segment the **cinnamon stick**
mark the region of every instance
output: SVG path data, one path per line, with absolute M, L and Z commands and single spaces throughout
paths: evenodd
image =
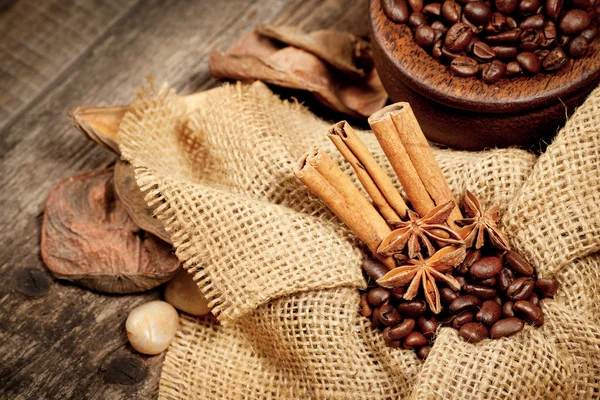
M 401 164 L 409 163 L 412 165 L 411 173 L 416 171 L 418 179 L 412 174 L 400 179 L 409 199 L 419 214 L 424 215 L 434 207 L 445 203 L 449 200 L 454 200 L 454 197 L 426 139 L 409 104 L 404 101 L 387 106 L 375 113 L 369 118 L 369 122 L 378 139 L 382 136 L 381 142 L 392 142 L 396 145 L 400 142 L 402 146 L 400 150 L 396 150 L 397 155 L 396 159 L 403 158 Z M 457 204 L 448 218 L 448 225 L 453 229 L 457 229 L 456 220 L 463 218 Z M 418 190 L 411 190 L 412 198 L 407 186 L 416 186 Z M 384 147 L 384 153 L 388 154 Z M 394 162 L 390 159 L 393 167 Z
M 389 221 L 397 221 L 406 216 L 408 208 L 398 191 L 394 186 L 390 178 L 377 163 L 372 155 L 363 142 L 350 125 L 345 121 L 341 121 L 332 126 L 328 132 L 328 136 L 346 160 L 354 169 L 359 180 L 385 219 Z
M 390 269 L 396 267 L 394 258 L 377 255 L 377 249 L 381 241 L 392 231 L 387 224 L 371 204 L 360 192 L 329 156 L 319 149 L 315 149 L 302 156 L 294 170 L 294 174 L 334 212 L 367 246 L 376 257 Z

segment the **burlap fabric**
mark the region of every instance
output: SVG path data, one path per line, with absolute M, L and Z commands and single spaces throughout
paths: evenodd
M 547 323 L 539 329 L 528 327 L 513 337 L 466 344 L 452 328 L 440 328 L 431 354 L 425 362 L 418 360 L 412 351 L 386 348 L 381 336 L 358 311 L 359 289 L 366 286 L 359 266 L 366 255 L 353 235 L 293 176 L 292 166 L 304 151 L 316 146 L 325 149 L 355 178 L 325 135 L 330 123 L 316 118 L 300 105 L 282 101 L 262 84 L 225 86 L 208 92 L 196 111 L 188 112 L 179 97 L 164 91 L 142 94 L 121 124 L 122 154 L 137 167 L 137 180 L 173 238 L 178 255 L 211 302 L 215 316 L 196 319 L 182 316 L 180 329 L 167 354 L 162 371 L 160 399 L 304 398 L 515 399 L 600 399 L 600 263 L 600 185 L 600 88 L 594 91 L 540 158 L 516 148 L 475 153 L 440 150 L 434 152 L 457 197 L 468 187 L 488 205 L 498 202 L 503 206 L 503 223 L 514 247 L 535 263 L 541 277 L 554 273 L 564 284 L 555 299 L 542 301 Z M 393 175 L 372 134 L 360 133 L 380 163 Z

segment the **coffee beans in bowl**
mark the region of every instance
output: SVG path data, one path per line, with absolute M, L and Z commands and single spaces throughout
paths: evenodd
M 449 65 L 450 70 L 457 76 L 464 77 L 479 76 L 485 83 L 492 84 L 502 79 L 535 74 L 542 72 L 553 73 L 565 67 L 570 59 L 584 58 L 591 52 L 593 42 L 598 40 L 598 21 L 600 0 L 488 0 L 484 1 L 448 0 L 426 0 L 426 3 L 403 0 L 382 0 L 382 8 L 389 19 L 395 23 L 408 24 L 413 31 L 415 42 L 432 56 Z

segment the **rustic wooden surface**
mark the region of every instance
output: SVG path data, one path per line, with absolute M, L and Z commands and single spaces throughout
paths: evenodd
M 54 279 L 45 268 L 39 254 L 40 225 L 47 196 L 57 182 L 78 172 L 101 168 L 114 163 L 115 157 L 75 132 L 67 116 L 68 110 L 79 105 L 128 103 L 149 74 L 159 82 L 167 81 L 181 93 L 203 90 L 218 85 L 208 74 L 208 52 L 214 48 L 225 49 L 240 36 L 259 22 L 294 25 L 310 30 L 330 27 L 365 35 L 368 31 L 366 0 L 261 0 L 254 2 L 243 0 L 0 0 L 0 188 L 0 320 L 0 399 L 147 399 L 156 397 L 163 356 L 148 357 L 136 354 L 127 343 L 124 324 L 129 309 L 161 296 L 162 288 L 141 295 L 113 296 L 98 294 Z

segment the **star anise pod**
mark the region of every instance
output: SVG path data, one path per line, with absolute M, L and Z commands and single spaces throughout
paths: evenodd
M 423 218 L 419 218 L 418 214 L 408 209 L 409 221 L 387 221 L 394 229 L 382 242 L 378 248 L 378 254 L 385 256 L 390 256 L 402 252 L 408 245 L 408 254 L 409 258 L 415 258 L 421 251 L 421 245 L 425 245 L 428 256 L 432 256 L 435 252 L 435 248 L 431 241 L 433 239 L 439 243 L 450 244 L 463 244 L 461 237 L 454 231 L 447 226 L 443 225 L 454 208 L 454 201 L 450 200 L 427 213 Z
M 464 240 L 468 248 L 474 247 L 476 249 L 480 249 L 485 243 L 485 237 L 486 233 L 494 247 L 507 251 L 511 249 L 508 239 L 499 229 L 497 225 L 500 219 L 500 213 L 499 206 L 495 205 L 488 210 L 484 211 L 479 201 L 471 192 L 467 190 L 462 203 L 467 218 L 455 221 L 457 225 L 462 226 L 458 233 Z
M 376 281 L 380 286 L 391 289 L 409 285 L 403 296 L 404 300 L 411 300 L 418 294 L 419 288 L 422 285 L 424 292 L 425 298 L 432 312 L 438 314 L 441 310 L 440 296 L 435 280 L 446 282 L 451 289 L 458 291 L 461 287 L 460 283 L 450 274 L 445 274 L 453 270 L 454 266 L 459 264 L 465 257 L 466 251 L 464 246 L 452 245 L 443 248 L 439 250 L 432 256 L 425 259 L 419 254 L 417 259 L 409 259 L 406 264 L 393 269 Z

